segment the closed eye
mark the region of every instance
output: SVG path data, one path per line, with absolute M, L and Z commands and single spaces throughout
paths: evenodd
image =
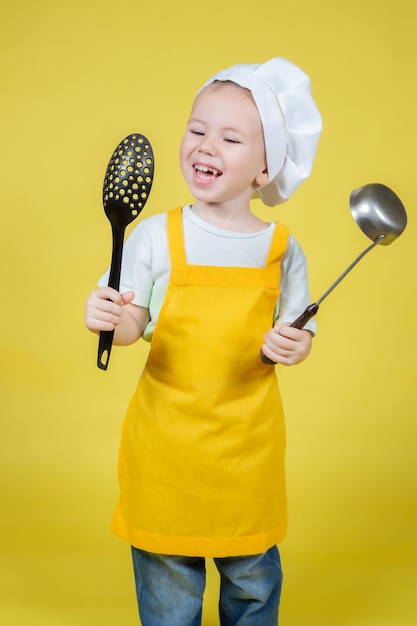
M 237 140 L 236 139 L 228 138 L 226 138 L 225 136 L 224 140 L 225 142 L 234 144 L 238 144 L 241 142 Z

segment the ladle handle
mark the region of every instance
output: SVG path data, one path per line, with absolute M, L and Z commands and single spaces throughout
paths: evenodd
M 306 324 L 311 318 L 315 316 L 318 311 L 319 307 L 319 303 L 313 303 L 308 306 L 300 316 L 290 324 L 290 326 L 299 329 L 303 329 Z M 263 363 L 270 365 L 276 365 L 276 363 L 264 355 L 261 349 L 261 359 Z
M 290 324 L 290 326 L 299 329 L 303 329 L 306 324 L 311 318 L 315 316 L 318 311 L 319 307 L 319 303 L 311 303 L 305 310 L 296 320 Z

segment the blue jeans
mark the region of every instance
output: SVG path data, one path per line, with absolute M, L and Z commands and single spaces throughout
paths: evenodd
M 142 626 L 201 626 L 203 596 L 206 580 L 205 559 L 198 557 L 167 556 L 154 554 L 132 547 L 132 551 L 137 598 Z M 220 574 L 220 591 L 219 610 L 221 626 L 277 626 L 282 580 L 281 564 L 278 550 L 275 546 L 263 554 L 240 557 L 214 558 L 214 562 Z

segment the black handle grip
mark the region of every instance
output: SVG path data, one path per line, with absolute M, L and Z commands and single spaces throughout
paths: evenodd
M 112 254 L 108 284 L 109 286 L 118 291 L 120 286 L 120 281 L 122 258 L 125 226 L 113 222 L 112 227 Z M 97 359 L 97 367 L 103 370 L 107 370 L 114 336 L 114 330 L 110 331 L 100 331 Z
M 267 357 L 266 357 L 261 348 L 260 355 L 261 361 L 265 364 L 270 365 L 274 365 L 278 364 Z
M 113 341 L 114 330 L 110 331 L 100 331 L 98 351 L 97 360 L 97 367 L 103 370 L 107 370 L 108 365 Z
M 290 324 L 290 326 L 299 329 L 303 329 L 306 323 L 317 313 L 319 308 L 319 304 L 315 303 L 309 305 L 299 317 Z M 261 349 L 260 356 L 262 362 L 268 365 L 276 365 L 276 363 L 264 355 Z
M 293 322 L 289 326 L 300 329 L 304 328 L 305 324 L 318 312 L 319 306 L 317 303 L 314 303 L 309 305 L 301 315 Z

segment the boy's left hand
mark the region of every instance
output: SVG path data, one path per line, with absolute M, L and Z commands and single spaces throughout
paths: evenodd
M 312 335 L 308 330 L 294 328 L 287 324 L 277 324 L 264 335 L 265 342 L 262 346 L 262 351 L 264 355 L 276 363 L 289 366 L 302 362 L 307 357 L 311 350 L 312 344 Z

